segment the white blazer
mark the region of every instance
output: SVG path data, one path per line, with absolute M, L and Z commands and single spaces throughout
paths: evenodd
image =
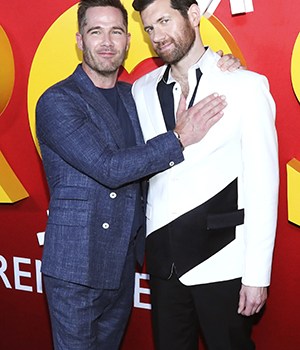
M 236 228 L 236 239 L 220 251 L 179 278 L 183 284 L 189 285 L 227 280 L 242 277 L 243 284 L 250 286 L 267 286 L 270 282 L 271 266 L 277 218 L 278 194 L 278 163 L 277 140 L 275 125 L 275 105 L 269 90 L 268 80 L 263 76 L 246 70 L 237 70 L 233 72 L 223 72 L 216 66 L 219 56 L 208 48 L 198 63 L 189 70 L 189 80 L 193 79 L 196 66 L 201 68 L 202 75 L 196 97 L 195 103 L 213 92 L 225 95 L 228 105 L 221 120 L 213 126 L 204 138 L 197 144 L 187 147 L 184 151 L 184 162 L 151 178 L 147 203 L 147 235 L 205 202 L 219 192 L 237 177 L 238 179 L 238 208 L 245 208 L 245 223 Z M 135 82 L 133 92 L 145 141 L 167 131 L 165 125 L 156 88 L 167 66 L 163 66 L 146 75 Z M 179 98 L 174 98 L 176 112 Z

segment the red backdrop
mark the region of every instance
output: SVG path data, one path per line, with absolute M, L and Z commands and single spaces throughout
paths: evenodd
M 39 273 L 38 273 L 42 250 L 37 243 L 36 233 L 45 229 L 48 194 L 40 158 L 34 146 L 29 126 L 27 108 L 27 88 L 30 69 L 35 52 L 43 36 L 55 20 L 77 1 L 72 0 L 57 0 L 20 2 L 19 0 L 0 0 L 0 22 L 10 40 L 15 60 L 15 84 L 10 102 L 0 119 L 0 149 L 29 194 L 29 197 L 15 204 L 0 204 L 0 316 L 1 320 L 0 335 L 0 349 L 21 350 L 47 350 L 52 348 L 47 308 L 44 295 L 38 287 Z M 293 47 L 299 32 L 300 2 L 293 0 L 254 1 L 255 12 L 233 17 L 230 13 L 229 0 L 223 0 L 215 14 L 227 27 L 237 42 L 248 64 L 248 68 L 266 75 L 270 81 L 271 89 L 277 105 L 277 123 L 279 140 L 281 185 L 280 190 L 279 217 L 270 295 L 264 317 L 254 329 L 254 335 L 258 350 L 291 350 L 300 349 L 299 319 L 300 307 L 298 269 L 300 265 L 300 229 L 287 221 L 286 174 L 286 163 L 293 157 L 300 159 L 300 115 L 299 103 L 293 91 L 290 76 L 291 59 Z M 142 308 L 134 308 L 122 349 L 153 349 L 150 324 L 150 311 Z M 142 280 L 141 287 L 145 284 Z

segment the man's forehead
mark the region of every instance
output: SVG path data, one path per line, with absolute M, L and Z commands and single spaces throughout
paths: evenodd
M 166 17 L 172 16 L 171 17 L 179 15 L 179 11 L 171 7 L 171 5 L 170 1 L 160 1 L 160 0 L 152 3 L 144 10 L 141 13 L 141 18 L 144 24 L 145 23 L 151 21 L 157 22 Z
M 97 23 L 101 23 L 106 26 L 117 26 L 115 25 L 121 26 L 125 28 L 125 25 L 123 16 L 121 10 L 118 10 L 120 9 L 109 6 L 96 6 L 98 7 L 93 7 L 89 8 L 86 12 L 86 18 L 85 25 L 90 26 L 90 25 L 94 25 Z

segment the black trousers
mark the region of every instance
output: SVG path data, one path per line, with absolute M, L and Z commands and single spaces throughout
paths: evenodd
M 239 295 L 241 284 L 241 279 L 191 286 L 184 286 L 173 273 L 172 277 L 168 280 L 164 280 L 151 276 L 150 280 L 152 309 L 152 321 L 155 346 L 156 350 L 197 350 L 200 332 L 202 334 L 205 345 L 208 350 L 254 350 L 255 346 L 251 339 L 251 330 L 253 322 L 253 316 L 248 317 L 237 314 Z

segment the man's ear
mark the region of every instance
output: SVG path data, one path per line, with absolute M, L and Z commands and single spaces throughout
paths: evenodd
M 126 51 L 128 51 L 130 45 L 131 39 L 131 35 L 129 32 L 127 35 L 127 42 Z
M 78 32 L 76 34 L 76 40 L 78 48 L 82 51 L 83 49 L 82 35 Z
M 192 26 L 197 27 L 199 26 L 201 18 L 201 12 L 199 6 L 196 4 L 192 4 L 189 9 L 188 12 L 188 16 L 190 21 L 192 25 Z

